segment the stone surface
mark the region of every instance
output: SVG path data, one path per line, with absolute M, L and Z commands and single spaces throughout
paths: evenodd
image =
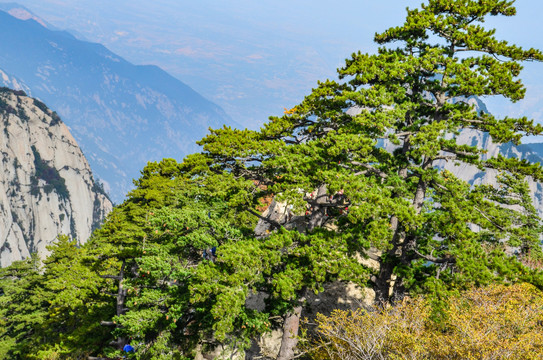
M 66 234 L 83 244 L 112 208 L 112 203 L 96 184 L 86 159 L 66 126 L 54 113 L 41 103 L 18 92 L 3 88 L 0 92 L 0 150 L 2 157 L 0 164 L 0 266 L 4 267 L 35 252 L 46 255 L 46 246 L 52 243 L 59 234 Z M 37 171 L 36 163 L 41 163 L 41 171 Z

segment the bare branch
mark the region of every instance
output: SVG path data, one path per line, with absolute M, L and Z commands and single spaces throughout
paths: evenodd
M 368 164 L 362 163 L 356 161 L 352 161 L 351 164 L 362 167 L 366 169 L 370 172 L 372 172 L 377 175 L 384 179 L 385 179 L 389 176 L 386 173 L 380 170 L 379 170 Z
M 413 132 L 399 132 L 401 133 L 392 134 L 395 135 L 397 137 L 402 137 L 412 135 L 415 133 Z
M 434 161 L 439 160 L 444 160 L 448 161 L 451 160 L 455 160 L 457 159 L 457 155 L 439 155 L 441 156 L 435 156 L 433 159 Z
M 259 219 L 264 221 L 277 228 L 281 228 L 282 226 L 283 225 L 278 222 L 265 217 L 250 209 L 246 209 L 246 211 L 259 218 Z
M 455 149 L 448 148 L 444 148 L 443 151 L 449 152 L 457 155 L 470 157 L 479 155 L 477 154 L 479 153 L 473 153 L 464 151 L 460 151 Z
M 469 123 L 481 124 L 485 122 L 481 120 L 473 120 L 465 119 L 461 119 L 461 121 Z
M 100 275 L 101 278 L 107 279 L 122 280 L 122 277 L 117 275 Z
M 436 188 L 439 188 L 441 190 L 446 191 L 450 190 L 448 188 L 434 181 L 433 183 L 432 181 L 432 185 Z
M 100 325 L 105 326 L 117 326 L 117 324 L 111 321 L 100 321 Z

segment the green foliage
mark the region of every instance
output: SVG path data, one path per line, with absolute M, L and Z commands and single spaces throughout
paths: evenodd
M 66 236 L 60 236 L 56 243 L 49 248 L 51 255 L 44 261 L 43 286 L 47 295 L 48 307 L 47 317 L 42 325 L 44 329 L 43 336 L 49 340 L 44 348 L 49 349 L 50 344 L 62 344 L 57 350 L 61 356 L 69 358 L 77 353 L 88 354 L 101 348 L 108 334 L 107 329 L 99 325 L 99 319 L 110 314 L 108 299 L 99 292 L 102 280 L 90 267 L 88 263 L 89 259 L 86 250 L 78 247 L 76 241 L 71 240 Z
M 33 104 L 45 113 L 48 114 L 49 112 L 49 110 L 47 106 L 42 102 L 37 99 L 34 98 L 33 100 Z
M 532 203 L 526 177 L 543 180 L 541 165 L 487 154 L 481 147 L 457 142 L 462 131 L 486 132 L 494 143 L 519 143 L 522 136 L 542 133 L 542 127 L 525 118 L 498 119 L 471 106 L 472 97 L 500 95 L 514 102 L 522 99 L 525 89 L 518 79 L 522 61 L 543 60 L 543 55 L 535 49 L 525 50 L 494 38 L 494 33 L 481 26 L 487 16 L 515 14 L 511 1 L 430 0 L 419 9 L 408 11 L 405 23 L 374 36 L 381 47 L 376 54 L 355 53 L 339 71 L 339 81 L 322 81 L 300 104 L 280 117 L 273 117 L 259 131 L 216 129 L 200 142 L 204 152 L 186 157 L 182 164 L 170 159 L 146 165 L 124 204 L 117 206 L 82 249 L 62 237 L 40 271 L 35 258 L 0 271 L 2 340 L 9 354 L 22 357 L 32 342 L 32 357 L 67 357 L 68 353 L 120 357 L 123 344 L 130 343 L 137 350 L 131 357 L 140 359 L 189 358 L 204 344 L 210 347 L 221 344 L 233 350 L 247 349 L 254 338 L 281 325 L 290 312 L 303 306 L 308 292 L 323 292 L 327 283 L 340 280 L 374 288 L 378 303 L 395 303 L 408 294 L 427 293 L 427 320 L 446 325 L 451 297 L 469 288 L 496 283 L 528 282 L 543 288 L 543 275 L 537 267 L 543 256 L 540 244 L 541 222 Z M 456 164 L 492 173 L 496 184 L 468 184 L 451 172 Z M 35 151 L 37 174 L 61 194 L 63 183 Z M 379 269 L 367 267 L 361 259 L 377 257 Z M 248 305 L 254 295 L 267 299 L 259 308 Z M 262 213 L 272 201 L 283 215 Z
M 524 50 L 494 38 L 494 33 L 479 26 L 488 15 L 513 15 L 512 3 L 500 1 L 473 1 L 431 0 L 419 10 L 409 10 L 405 24 L 376 35 L 376 42 L 385 45 L 374 55 L 355 53 L 339 71 L 340 81 L 322 81 L 302 103 L 280 117 L 273 117 L 260 131 L 217 129 L 200 142 L 205 152 L 187 157 L 181 165 L 169 160 L 147 166 L 128 200 L 114 212 L 97 237 L 116 265 L 111 268 L 118 271 L 123 260 L 133 270 L 124 284 L 131 289 L 126 301 L 128 310 L 115 319 L 122 325 L 115 334 L 137 340 L 142 358 L 149 344 L 160 344 L 166 338 L 189 349 L 203 338 L 243 348 L 248 346 L 251 338 L 279 324 L 268 321 L 274 315 L 284 315 L 303 302 L 307 291 L 322 292 L 325 283 L 338 280 L 351 281 L 374 288 L 378 302 L 393 302 L 408 293 L 429 293 L 437 310 L 447 297 L 461 289 L 493 283 L 527 281 L 542 286 L 540 271 L 525 266 L 542 257 L 539 241 L 540 221 L 531 202 L 525 176 L 543 179 L 540 165 L 500 156 L 490 157 L 480 147 L 457 143 L 458 135 L 463 129 L 488 133 L 494 142 L 518 142 L 523 135 L 541 133 L 541 127 L 526 119 L 499 119 L 475 109 L 470 102 L 472 96 L 499 95 L 517 102 L 525 93 L 519 80 L 520 62 L 543 59 L 539 50 Z M 252 234 L 265 202 L 274 197 L 290 210 L 294 225 L 269 221 L 264 234 Z M 470 185 L 439 165 L 443 163 L 472 166 L 496 175 L 497 185 Z M 265 309 L 248 309 L 246 300 L 255 293 L 267 295 Z M 358 259 L 379 255 L 379 270 L 365 267 Z M 216 260 L 202 260 L 201 252 L 217 246 Z M 389 46 L 394 42 L 401 44 L 397 49 Z
M 525 90 L 518 78 L 522 61 L 542 61 L 543 56 L 539 50 L 525 50 L 495 38 L 493 30 L 486 30 L 480 25 L 488 15 L 515 15 L 512 2 L 491 0 L 483 1 L 430 0 L 419 9 L 408 10 L 405 23 L 375 36 L 376 42 L 383 45 L 376 54 L 354 53 L 339 72 L 340 81 L 325 80 L 300 104 L 280 117 L 273 117 L 260 131 L 217 129 L 200 142 L 214 171 L 223 171 L 255 181 L 252 189 L 245 190 L 244 201 L 249 207 L 261 193 L 259 184 L 267 185 L 266 194 L 273 194 L 300 214 L 306 210 L 309 228 L 305 236 L 319 238 L 330 228 L 325 243 L 327 256 L 315 256 L 315 263 L 336 263 L 338 267 L 354 252 L 364 256 L 381 252 L 380 269 L 374 272 L 370 284 L 377 291 L 377 301 L 390 302 L 410 291 L 425 292 L 450 289 L 494 282 L 532 281 L 539 284 L 540 273 L 522 266 L 521 261 L 542 256 L 539 240 L 541 225 L 530 199 L 525 176 L 541 181 L 543 174 L 540 165 L 501 156 L 489 157 L 481 147 L 457 143 L 458 135 L 463 130 L 489 133 L 494 143 L 512 142 L 518 144 L 522 136 L 541 133 L 542 127 L 525 118 L 498 119 L 489 114 L 477 111 L 469 101 L 472 96 L 502 96 L 516 102 L 524 96 Z M 469 166 L 494 173 L 497 185 L 470 185 L 443 168 L 443 163 Z M 307 262 L 300 262 L 285 270 L 279 293 L 288 298 L 305 288 L 299 282 L 306 270 Z M 313 269 L 314 282 L 306 285 L 318 289 L 319 271 Z M 290 236 L 295 250 L 301 243 L 293 232 Z M 319 191 L 320 202 L 313 195 Z
M 43 296 L 43 290 L 41 285 L 40 262 L 38 256 L 33 256 L 25 260 L 15 262 L 9 267 L 0 269 L 0 317 L 1 321 L 0 334 L 0 346 L 2 358 L 20 358 L 33 344 L 32 338 L 36 328 L 40 327 L 46 316 L 46 300 Z
M 97 284 L 101 280 L 85 263 L 85 253 L 77 247 L 75 241 L 70 241 L 67 236 L 60 236 L 55 244 L 49 247 L 51 254 L 43 263 L 35 256 L 0 270 L 0 295 L 2 327 L 2 343 L 3 358 L 68 359 L 86 355 L 101 348 L 107 334 L 99 324 L 99 318 L 106 315 L 107 304 L 98 292 Z
M 8 93 L 8 94 L 12 93 L 19 96 L 27 96 L 27 94 L 22 90 L 14 90 L 10 88 L 6 87 L 0 87 L 0 93 Z
M 16 114 L 16 110 L 4 100 L 5 99 L 0 98 L 0 111 L 1 111 L 7 114 Z
M 57 125 L 62 122 L 62 121 L 59 115 L 54 111 L 51 113 L 51 117 L 52 119 L 50 123 L 50 126 L 54 126 Z
M 34 157 L 34 164 L 36 171 L 34 176 L 32 176 L 31 190 L 31 194 L 35 196 L 39 194 L 38 179 L 45 180 L 46 184 L 43 188 L 46 194 L 48 194 L 54 190 L 62 198 L 69 198 L 69 192 L 65 184 L 65 180 L 59 173 L 57 169 L 51 166 L 45 161 L 41 157 L 35 146 L 31 147 Z
M 189 286 L 197 266 L 203 260 L 202 252 L 218 245 L 221 238 L 240 237 L 240 232 L 231 226 L 221 216 L 228 210 L 220 200 L 209 196 L 209 192 L 190 177 L 184 176 L 179 164 L 170 158 L 157 163 L 149 163 L 143 171 L 141 178 L 136 181 L 137 188 L 130 193 L 128 199 L 110 214 L 105 224 L 94 235 L 87 246 L 96 257 L 95 268 L 101 275 L 118 276 L 123 263 L 126 270 L 121 283 L 107 280 L 105 292 L 116 294 L 120 291 L 127 291 L 123 299 L 123 311 L 111 319 L 118 325 L 112 334 L 119 339 L 130 339 L 137 350 L 138 358 L 146 359 L 190 352 L 198 338 L 198 330 L 202 328 L 201 315 L 190 303 Z M 113 349 L 107 353 L 111 356 L 119 353 Z

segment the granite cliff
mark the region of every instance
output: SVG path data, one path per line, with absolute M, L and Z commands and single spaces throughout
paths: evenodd
M 59 116 L 38 100 L 28 97 L 24 92 L 0 88 L 0 149 L 2 156 L 0 167 L 0 266 L 4 267 L 35 252 L 46 255 L 46 246 L 54 241 L 59 234 L 67 234 L 82 243 L 88 239 L 93 229 L 98 226 L 112 208 L 112 204 L 98 183 L 94 179 L 87 161 L 78 145 Z

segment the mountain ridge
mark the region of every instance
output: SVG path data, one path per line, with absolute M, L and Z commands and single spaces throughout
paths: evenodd
M 120 202 L 132 187 L 131 179 L 139 177 L 139 172 L 147 162 L 169 157 L 179 159 L 199 149 L 195 142 L 206 134 L 209 127 L 216 128 L 236 124 L 222 109 L 155 65 L 134 65 L 99 44 L 79 40 L 67 32 L 52 31 L 32 20 L 20 20 L 0 10 L 0 68 L 7 78 L 16 78 L 21 87 L 43 101 L 60 114 L 85 153 L 96 175 L 105 185 L 115 202 Z M 11 82 L 0 78 L 0 83 L 10 86 Z

